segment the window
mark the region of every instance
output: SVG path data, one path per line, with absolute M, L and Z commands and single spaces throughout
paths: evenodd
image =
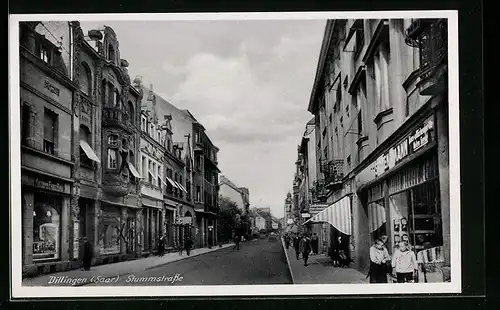
M 57 114 L 45 108 L 44 117 L 44 136 L 43 145 L 44 151 L 50 154 L 54 154 L 55 152 L 56 129 L 57 118 Z
M 349 105 L 346 105 L 345 109 L 347 117 L 349 118 L 350 117 L 349 110 Z
M 81 66 L 82 68 L 80 77 L 79 78 L 79 86 L 81 91 L 87 95 L 91 95 L 92 91 L 92 74 L 90 69 L 87 63 L 82 61 Z
M 132 102 L 130 101 L 128 101 L 128 109 L 130 120 L 134 125 L 135 123 L 135 119 L 134 106 Z
M 152 184 L 158 186 L 156 177 L 155 175 L 157 171 L 156 168 L 157 167 L 156 163 L 153 163 L 152 174 Z
M 141 168 L 142 172 L 141 170 L 141 175 L 144 176 L 147 174 L 147 160 L 145 156 L 143 154 L 142 159 Z
M 108 92 L 108 99 L 107 97 L 108 102 L 108 106 L 113 107 L 115 106 L 115 93 L 113 84 L 109 83 L 107 88 Z
M 117 150 L 115 149 L 110 149 L 112 148 L 108 149 L 108 169 L 117 169 L 118 166 L 117 161 Z
M 358 58 L 364 45 L 364 30 L 361 28 L 360 28 L 356 31 L 355 36 L 354 56 L 355 60 Z
M 186 189 L 187 191 L 186 196 L 187 200 L 191 200 L 191 184 L 187 178 L 186 180 Z
M 328 149 L 329 148 L 325 147 L 323 153 L 324 151 L 324 156 L 325 160 L 328 160 Z
M 151 122 L 150 126 L 150 130 L 149 135 L 152 137 L 154 137 L 154 126 Z
M 113 106 L 117 108 L 121 108 L 121 102 L 120 95 L 118 91 L 115 91 L 114 94 L 114 104 Z
M 196 200 L 197 202 L 201 202 L 201 188 L 198 184 L 196 187 Z
M 170 153 L 171 151 L 171 143 L 170 138 L 167 138 L 167 149 Z
M 362 135 L 363 133 L 363 124 L 362 115 L 362 111 L 360 111 L 359 110 L 357 119 L 358 127 L 358 135 Z
M 157 141 L 160 142 L 161 142 L 161 132 L 158 131 L 157 134 Z
M 41 45 L 40 46 L 40 58 L 45 62 L 50 64 L 51 60 L 50 54 L 50 50 L 45 46 L 43 44 Z
M 348 168 L 352 167 L 351 166 L 351 156 L 349 155 L 346 160 L 347 162 Z
M 109 136 L 108 137 L 108 146 L 117 146 L 118 144 L 118 136 L 116 135 L 111 135 Z
M 158 164 L 157 171 L 157 182 L 159 187 L 162 188 L 161 170 L 161 166 L 159 165 Z
M 43 195 L 38 195 L 33 209 L 33 260 L 38 261 L 50 259 L 58 259 L 60 254 L 60 242 L 61 220 L 59 209 L 60 207 L 60 202 L 50 197 Z
M 21 142 L 25 144 L 30 135 L 30 109 L 29 105 L 25 104 L 23 104 L 21 110 Z
M 147 120 L 146 116 L 142 115 L 141 118 L 141 129 L 143 132 L 147 132 Z
M 136 165 L 134 152 L 131 150 L 129 150 L 129 162 L 133 164 L 134 166 Z M 130 174 L 130 179 L 132 184 L 136 184 L 137 179 L 136 178 L 133 174 Z

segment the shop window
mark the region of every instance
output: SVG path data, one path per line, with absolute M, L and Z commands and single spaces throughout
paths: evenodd
M 57 123 L 57 114 L 45 108 L 44 119 L 44 135 L 43 146 L 44 152 L 54 155 L 55 151 L 55 144 L 57 133 L 56 135 L 57 127 L 56 129 Z
M 116 169 L 118 168 L 117 157 L 117 150 L 115 149 L 108 149 L 108 161 L 107 163 L 108 169 Z
M 60 254 L 60 238 L 61 222 L 58 205 L 55 199 L 47 199 L 47 202 L 43 202 L 35 203 L 33 214 L 33 260 L 58 259 Z
M 117 211 L 103 208 L 102 213 L 102 218 L 99 225 L 99 247 L 101 255 L 111 254 L 115 254 L 120 252 L 120 239 L 119 235 L 120 227 L 120 215 Z

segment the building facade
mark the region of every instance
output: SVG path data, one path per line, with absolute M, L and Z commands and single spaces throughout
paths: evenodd
M 23 277 L 75 268 L 82 264 L 84 243 L 89 242 L 93 248 L 95 265 L 138 257 L 138 231 L 136 225 L 140 218 L 140 176 L 136 169 L 139 139 L 138 122 L 141 94 L 130 85 L 130 79 L 127 72 L 128 62 L 120 57 L 117 36 L 110 27 L 89 31 L 86 37 L 78 22 L 29 22 L 20 24 L 22 140 L 23 192 L 24 202 L 23 221 Z
M 139 172 L 143 177 L 141 181 L 142 211 L 142 221 L 141 226 L 144 232 L 141 240 L 142 247 L 141 251 L 143 255 L 147 255 L 156 252 L 158 248 L 159 237 L 166 235 L 166 222 L 169 218 L 163 207 L 163 194 L 167 186 L 165 179 L 165 169 L 164 165 L 167 140 L 168 135 L 160 117 L 157 112 L 155 95 L 151 90 L 147 94 L 143 94 L 141 105 L 140 150 L 140 159 Z M 144 91 L 140 87 L 140 81 L 134 80 L 135 86 L 142 92 Z M 166 245 L 168 248 L 168 241 Z
M 74 178 L 73 169 L 75 163 L 73 147 L 74 142 L 73 127 L 74 96 L 77 91 L 77 86 L 72 77 L 73 61 L 70 54 L 70 39 L 73 31 L 70 23 L 58 23 L 24 22 L 19 24 L 20 36 L 20 91 L 21 123 L 21 184 L 22 206 L 23 276 L 65 270 L 67 265 L 72 265 L 74 256 L 70 233 L 72 229 L 72 199 Z M 54 33 L 64 38 L 60 42 L 52 40 L 48 33 Z
M 343 246 L 349 249 L 356 268 L 366 272 L 369 265 L 369 248 L 377 236 L 387 238 L 387 247 L 390 253 L 394 252 L 400 240 L 407 240 L 417 254 L 426 281 L 435 273 L 442 282 L 449 273 L 449 206 L 447 60 L 447 20 L 436 19 L 394 20 L 380 19 L 360 20 L 331 20 L 327 23 L 313 90 L 308 110 L 315 115 L 316 123 L 318 179 L 316 190 L 330 206 L 315 218 L 330 223 L 332 241 L 341 238 Z
M 237 206 L 241 211 L 243 215 L 247 215 L 249 211 L 249 192 L 248 188 L 238 187 L 233 182 L 223 175 L 219 175 L 219 194 L 224 197 L 226 197 L 235 202 Z

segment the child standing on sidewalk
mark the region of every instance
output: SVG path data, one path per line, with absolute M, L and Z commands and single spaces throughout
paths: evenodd
M 399 283 L 405 283 L 414 282 L 414 276 L 418 271 L 418 266 L 415 253 L 409 249 L 407 241 L 403 241 L 399 243 L 399 248 L 394 254 L 392 260 L 392 266 L 396 274 L 398 284 Z

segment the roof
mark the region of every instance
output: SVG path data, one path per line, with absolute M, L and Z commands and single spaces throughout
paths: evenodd
M 318 61 L 315 78 L 310 98 L 308 109 L 309 112 L 313 113 L 314 109 L 314 105 L 317 94 L 316 93 L 323 74 L 324 66 L 326 60 L 327 54 L 330 44 L 330 42 L 335 24 L 335 20 L 328 20 L 325 28 L 323 40 Z

